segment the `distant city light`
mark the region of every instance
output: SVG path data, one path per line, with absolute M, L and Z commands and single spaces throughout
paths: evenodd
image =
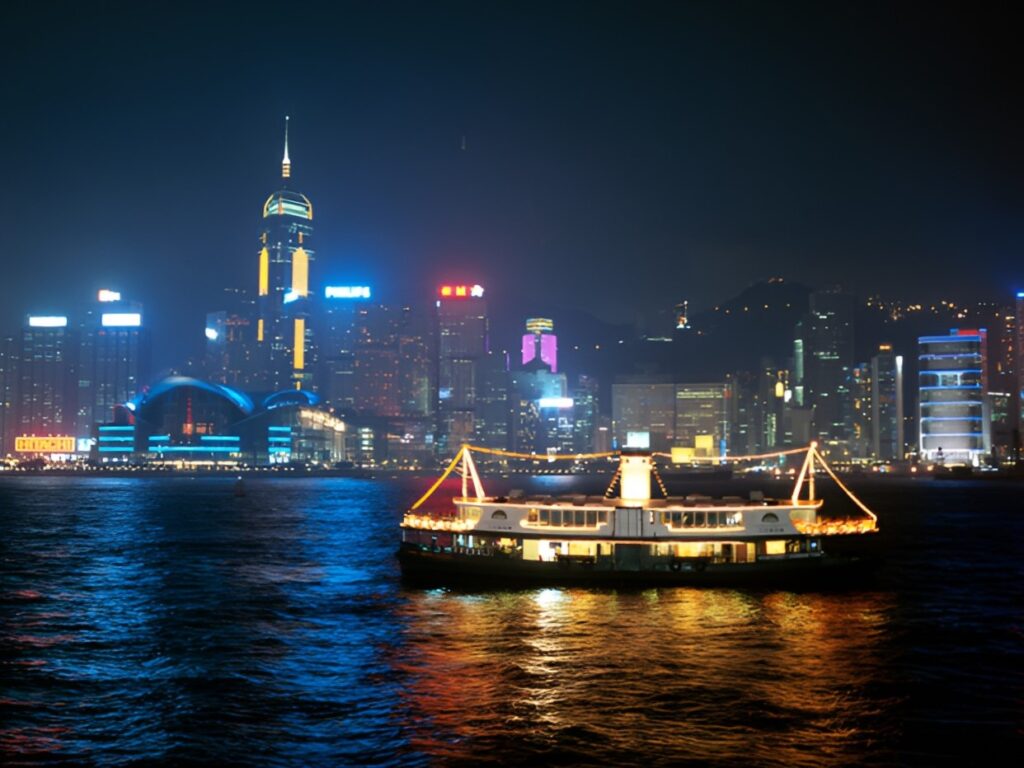
M 443 298 L 465 298 L 469 297 L 478 298 L 483 297 L 484 293 L 484 289 L 479 283 L 471 286 L 463 285 L 442 285 L 439 289 L 439 295 Z
M 332 299 L 369 299 L 371 296 L 371 290 L 369 286 L 325 286 L 325 298 Z
M 105 327 L 137 327 L 141 326 L 141 313 L 104 313 L 101 317 L 101 324 Z
M 546 318 L 528 318 L 526 321 L 526 330 L 533 333 L 549 333 L 553 331 L 553 320 Z
M 98 292 L 98 301 L 103 303 L 116 302 L 121 300 L 121 293 L 119 292 L 107 289 L 100 289 Z
M 218 331 L 214 328 L 206 327 L 205 330 L 205 335 L 207 339 L 211 341 L 215 341 L 218 339 L 219 335 Z
M 47 328 L 66 327 L 68 323 L 67 316 L 29 316 L 28 321 L 30 327 L 42 327 Z
M 283 299 L 284 304 L 292 303 L 300 298 L 300 294 L 293 290 L 289 290 L 284 294 Z
M 538 399 L 538 408 L 552 408 L 561 409 L 573 407 L 575 401 L 571 398 L 565 397 L 544 397 Z

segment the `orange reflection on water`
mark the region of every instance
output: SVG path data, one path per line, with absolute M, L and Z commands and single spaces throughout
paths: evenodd
M 889 598 L 874 594 L 833 595 L 673 589 L 628 592 L 543 589 L 531 591 L 470 595 L 441 592 L 409 592 L 403 614 L 403 657 L 394 664 L 404 678 L 402 724 L 412 747 L 440 758 L 468 758 L 460 744 L 499 744 L 516 750 L 516 759 L 574 759 L 598 748 L 603 760 L 634 760 L 651 753 L 663 760 L 697 759 L 728 764 L 747 762 L 798 765 L 858 759 L 871 735 L 864 728 L 890 703 L 877 700 L 872 684 L 881 667 Z

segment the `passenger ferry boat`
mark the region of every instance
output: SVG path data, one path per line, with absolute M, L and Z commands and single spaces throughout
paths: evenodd
M 486 496 L 472 456 L 473 451 L 508 456 L 524 455 L 464 446 L 438 480 L 403 518 L 398 556 L 405 578 L 426 582 L 688 585 L 764 585 L 785 582 L 814 587 L 835 577 L 846 578 L 866 564 L 859 558 L 827 555 L 822 549 L 822 537 L 876 532 L 878 518 L 844 486 L 811 443 L 800 471 L 790 499 L 771 499 L 756 491 L 745 497 L 669 496 L 649 452 L 622 451 L 613 481 L 604 496 L 539 497 L 513 492 L 508 496 Z M 815 498 L 815 465 L 820 465 L 865 514 L 862 518 L 840 519 L 821 518 L 822 500 Z M 417 511 L 461 462 L 462 493 L 449 508 L 428 515 Z M 652 477 L 662 492 L 662 498 L 652 498 Z M 800 499 L 804 485 L 808 488 L 807 498 Z

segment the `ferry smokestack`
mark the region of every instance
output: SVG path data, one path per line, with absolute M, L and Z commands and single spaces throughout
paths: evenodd
M 651 483 L 652 463 L 650 454 L 645 452 L 628 453 L 624 452 L 620 455 L 620 491 L 621 500 L 639 504 L 651 500 Z

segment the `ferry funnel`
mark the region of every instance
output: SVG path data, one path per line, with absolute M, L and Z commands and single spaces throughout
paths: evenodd
M 650 454 L 645 452 L 629 453 L 623 452 L 620 456 L 620 498 L 624 501 L 641 503 L 649 501 L 651 497 L 651 484 L 652 462 Z

